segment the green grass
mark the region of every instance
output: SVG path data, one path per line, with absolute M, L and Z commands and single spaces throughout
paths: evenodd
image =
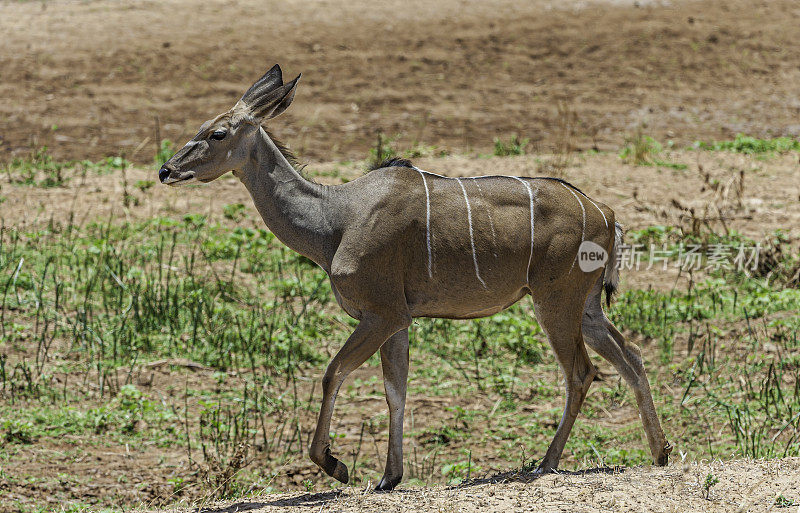
M 10 184 L 24 185 L 48 188 L 61 186 L 77 176 L 85 177 L 89 172 L 102 175 L 112 173 L 130 166 L 130 162 L 121 157 L 108 157 L 100 161 L 95 162 L 87 160 L 77 161 L 57 161 L 48 152 L 46 147 L 42 147 L 26 157 L 18 157 L 11 160 L 2 171 L 7 177 Z
M 501 157 L 526 155 L 526 149 L 529 144 L 529 138 L 520 138 L 520 135 L 515 134 L 506 141 L 499 138 L 494 138 L 494 148 L 493 155 Z
M 164 139 L 160 141 L 160 142 L 158 151 L 154 157 L 154 161 L 155 167 L 160 167 L 171 158 L 174 153 L 174 143 L 168 139 Z
M 664 146 L 652 137 L 643 134 L 639 131 L 631 137 L 627 138 L 625 144 L 619 153 L 620 159 L 627 163 L 639 166 L 652 166 L 663 167 L 678 170 L 684 170 L 688 168 L 687 164 L 671 162 L 660 157 L 664 151 Z M 668 144 L 668 148 L 672 147 L 671 140 Z
M 800 141 L 794 138 L 785 137 L 781 137 L 769 139 L 760 139 L 738 133 L 734 140 L 730 141 L 715 141 L 709 142 L 697 141 L 691 148 L 712 151 L 726 151 L 751 155 L 775 153 L 785 153 L 791 151 L 800 151 Z

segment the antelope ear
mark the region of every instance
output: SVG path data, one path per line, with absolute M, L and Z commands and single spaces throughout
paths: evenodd
M 240 101 L 248 105 L 252 105 L 259 97 L 262 97 L 277 88 L 283 85 L 282 72 L 280 67 L 277 63 L 266 73 L 252 85 L 242 97 Z
M 251 114 L 255 117 L 263 120 L 267 120 L 275 117 L 281 114 L 289 107 L 293 100 L 298 82 L 301 76 L 299 74 L 295 79 L 288 83 L 274 89 L 268 93 L 260 97 L 254 99 L 253 103 L 247 104 Z

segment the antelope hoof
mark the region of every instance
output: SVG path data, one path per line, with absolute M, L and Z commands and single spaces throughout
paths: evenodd
M 343 463 L 337 459 L 332 457 L 334 467 L 331 472 L 327 469 L 325 469 L 326 473 L 343 484 L 347 484 L 349 481 L 349 474 L 347 466 Z
M 349 483 L 349 474 L 347 466 L 333 456 L 328 455 L 325 462 L 321 467 L 325 473 L 344 484 Z
M 329 445 L 320 456 L 316 456 L 312 453 L 311 459 L 328 475 L 345 484 L 349 483 L 349 473 L 346 465 L 331 455 Z
M 393 490 L 400 482 L 402 478 L 402 475 L 395 478 L 390 478 L 384 475 L 379 483 L 374 490 L 377 492 L 389 492 Z

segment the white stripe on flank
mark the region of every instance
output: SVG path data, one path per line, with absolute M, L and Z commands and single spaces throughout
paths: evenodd
M 430 278 L 432 278 L 432 256 L 430 232 L 430 198 L 426 178 L 421 170 L 417 169 L 417 170 L 422 178 L 426 196 L 426 237 L 428 260 L 428 273 Z
M 511 177 L 517 180 L 525 186 L 527 190 L 529 198 L 530 204 L 530 252 L 526 275 L 526 284 L 527 282 L 529 285 L 530 269 L 534 247 L 534 203 L 533 194 L 530 185 L 525 181 L 518 177 Z
M 474 239 L 473 228 L 471 218 L 471 209 L 466 190 L 460 178 L 455 178 L 461 188 L 464 196 L 467 209 L 469 230 L 472 253 L 476 276 L 484 288 L 488 288 L 486 284 L 479 274 L 479 270 Z
M 592 203 L 596 209 L 600 212 L 604 220 L 606 228 L 607 226 L 608 228 L 608 223 L 605 215 L 603 212 L 591 198 L 582 193 L 584 197 Z
M 582 210 L 582 224 L 581 245 L 584 241 L 585 234 L 586 214 L 585 209 L 583 204 L 579 197 L 575 193 L 570 187 L 566 185 L 562 182 L 562 184 L 575 198 L 578 202 Z M 572 265 L 570 269 L 570 273 L 574 266 L 577 259 L 577 252 L 576 256 L 573 260 Z
M 492 218 L 490 213 L 490 209 L 485 204 L 485 198 L 481 187 L 479 181 L 473 181 L 478 189 L 482 199 L 484 199 L 484 204 L 486 212 L 490 225 L 492 235 L 493 243 L 493 254 L 496 258 L 498 256 L 494 252 L 494 248 L 496 245 L 496 234 L 495 229 Z

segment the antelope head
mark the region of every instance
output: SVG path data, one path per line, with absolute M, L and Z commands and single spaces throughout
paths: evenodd
M 159 170 L 159 178 L 161 183 L 173 186 L 183 185 L 197 181 L 207 184 L 229 171 L 237 171 L 248 159 L 262 123 L 279 115 L 287 109 L 292 102 L 300 75 L 287 84 L 283 83 L 282 72 L 279 66 L 275 65 L 268 72 L 252 85 L 232 109 L 204 123 L 195 137 L 168 160 Z

